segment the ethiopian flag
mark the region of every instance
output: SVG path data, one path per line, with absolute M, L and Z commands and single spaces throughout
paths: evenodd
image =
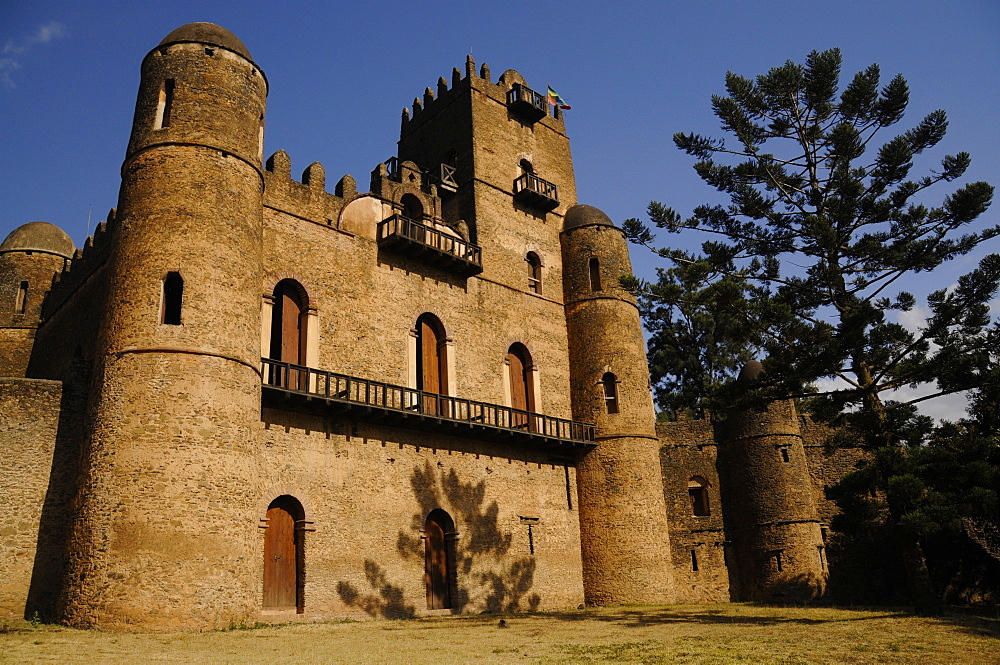
M 566 103 L 551 87 L 547 87 L 547 95 L 548 103 L 552 106 L 567 110 L 571 109 L 571 106 Z

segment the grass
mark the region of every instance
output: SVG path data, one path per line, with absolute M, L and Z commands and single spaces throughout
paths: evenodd
M 205 633 L 109 633 L 19 622 L 0 623 L 0 663 L 226 663 L 249 665 L 256 663 L 495 664 L 728 663 L 976 663 L 1000 663 L 1000 618 L 962 614 L 930 619 L 890 609 L 846 609 L 775 607 L 740 604 L 674 606 L 626 606 L 541 614 L 505 615 L 507 629 L 500 629 L 497 615 L 428 618 L 400 621 L 298 623 Z

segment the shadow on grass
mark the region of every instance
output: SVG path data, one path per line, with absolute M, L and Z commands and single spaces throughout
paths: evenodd
M 758 603 L 746 603 L 735 606 L 740 608 L 740 615 L 724 609 L 660 606 L 623 606 L 606 613 L 597 608 L 548 614 L 545 616 L 566 621 L 597 621 L 629 627 L 637 627 L 661 624 L 737 624 L 761 626 L 798 625 L 822 625 L 857 622 L 912 619 L 917 616 L 904 607 L 880 607 L 788 606 Z M 925 621 L 943 623 L 970 635 L 1000 638 L 1000 618 L 996 618 L 997 608 L 974 609 L 970 608 L 955 608 L 944 615 L 935 617 L 920 617 Z M 820 615 L 824 612 L 836 612 L 842 616 L 804 616 L 803 613 Z M 782 615 L 781 610 L 788 610 L 788 615 Z

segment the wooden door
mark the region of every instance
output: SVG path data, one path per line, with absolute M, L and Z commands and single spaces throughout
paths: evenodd
M 297 605 L 296 591 L 297 579 L 295 519 L 292 514 L 282 506 L 273 506 L 267 510 L 268 525 L 265 533 L 264 560 L 264 609 L 294 609 Z
M 447 373 L 444 349 L 444 341 L 431 322 L 425 318 L 421 318 L 418 325 L 419 348 L 419 389 L 435 395 L 424 397 L 424 412 L 445 415 L 446 403 L 436 396 L 447 392 Z
M 511 395 L 511 405 L 513 409 L 520 411 L 532 411 L 532 406 L 530 380 L 530 374 L 524 358 L 518 353 L 512 351 L 508 353 L 509 380 Z M 512 427 L 528 429 L 529 421 L 527 414 L 514 412 L 512 416 Z
M 282 290 L 280 307 L 281 315 L 281 360 L 295 365 L 304 365 L 302 323 L 304 318 L 300 303 L 290 287 Z M 303 379 L 296 370 L 290 370 L 289 375 L 289 387 L 293 389 L 299 389 Z
M 427 602 L 428 609 L 445 609 L 451 607 L 446 541 L 444 528 L 434 519 L 429 517 L 425 527 L 425 578 Z

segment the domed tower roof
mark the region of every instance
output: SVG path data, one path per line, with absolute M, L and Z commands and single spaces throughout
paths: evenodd
M 0 245 L 0 253 L 14 251 L 39 251 L 58 255 L 68 259 L 72 258 L 75 248 L 73 241 L 63 230 L 53 224 L 41 221 L 35 221 L 23 225 L 12 231 Z
M 762 364 L 756 360 L 750 360 L 744 365 L 739 374 L 737 380 L 737 384 L 744 385 L 753 383 L 762 379 L 765 374 L 765 370 Z
M 218 46 L 235 52 L 252 61 L 250 53 L 241 40 L 228 30 L 216 24 L 205 22 L 196 22 L 184 25 L 172 31 L 160 42 L 159 47 L 174 43 L 183 42 L 195 42 Z
M 596 207 L 581 204 L 570 207 L 567 211 L 564 218 L 564 230 L 567 230 L 578 227 L 592 225 L 604 225 L 614 227 L 615 225 L 605 213 Z

